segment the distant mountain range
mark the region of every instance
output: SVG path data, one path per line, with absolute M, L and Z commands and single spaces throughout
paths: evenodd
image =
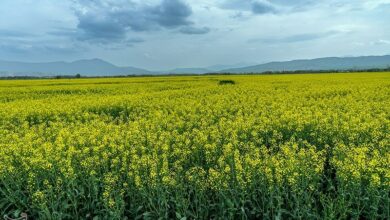
M 205 68 L 177 68 L 175 69 L 166 71 L 162 71 L 162 73 L 173 74 L 201 74 L 213 72 L 215 71 Z
M 390 68 L 390 55 L 384 56 L 373 56 L 351 57 L 333 57 L 302 60 L 297 60 L 278 62 L 273 62 L 257 65 L 250 66 L 236 65 L 219 65 L 203 68 L 179 68 L 167 71 L 151 71 L 134 67 L 119 67 L 100 59 L 82 60 L 71 62 L 59 62 L 37 63 L 33 63 L 9 61 L 0 61 L 0 77 L 9 76 L 36 76 L 40 77 L 44 76 L 71 75 L 81 74 L 83 76 L 111 76 L 124 75 L 179 74 L 190 74 L 219 73 L 259 73 L 271 71 L 286 71 L 309 70 L 317 71 L 322 70 L 357 70 L 379 68 Z
M 259 65 L 250 66 L 241 68 L 235 68 L 222 70 L 221 72 L 232 73 L 259 73 L 269 71 L 285 71 L 308 70 L 360 70 L 378 68 L 390 68 L 390 55 L 385 56 L 372 56 L 350 57 L 334 57 L 322 58 L 303 60 L 297 60 L 281 62 L 272 62 Z
M 166 71 L 160 71 L 157 73 L 174 74 L 195 74 L 214 73 L 225 70 L 226 69 L 240 68 L 245 67 L 250 65 L 252 64 L 244 63 L 236 63 L 238 64 L 226 65 L 216 65 L 200 68 L 194 67 L 196 68 L 178 68 Z
M 152 72 L 143 69 L 132 67 L 119 67 L 100 59 L 92 59 L 90 60 L 80 60 L 72 62 L 59 62 L 37 63 L 16 62 L 10 61 L 0 61 L 0 76 L 42 76 L 65 75 L 73 75 L 80 74 L 84 76 L 111 76 L 118 75 L 141 74 L 151 74 Z

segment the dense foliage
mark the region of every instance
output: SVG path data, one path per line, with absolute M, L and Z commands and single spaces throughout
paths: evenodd
M 0 214 L 18 218 L 23 211 L 35 219 L 121 219 L 125 218 L 200 219 L 220 218 L 225 219 L 300 219 L 390 219 L 390 73 L 354 73 L 346 74 L 267 75 L 263 76 L 210 76 L 95 79 L 27 80 L 0 81 Z M 219 84 L 221 80 L 233 81 L 234 84 Z

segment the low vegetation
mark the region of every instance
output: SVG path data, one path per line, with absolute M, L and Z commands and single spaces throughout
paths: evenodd
M 230 80 L 219 80 L 219 85 L 225 85 L 232 84 L 230 85 L 235 84 L 235 81 L 231 80 Z

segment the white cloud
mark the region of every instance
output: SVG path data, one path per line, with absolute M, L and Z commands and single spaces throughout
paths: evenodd
M 372 45 L 390 45 L 390 40 L 386 40 L 380 39 L 379 40 L 371 42 Z

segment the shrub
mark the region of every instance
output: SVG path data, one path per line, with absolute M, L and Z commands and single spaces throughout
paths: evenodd
M 219 85 L 231 85 L 235 84 L 235 81 L 231 80 L 220 80 L 219 83 Z

